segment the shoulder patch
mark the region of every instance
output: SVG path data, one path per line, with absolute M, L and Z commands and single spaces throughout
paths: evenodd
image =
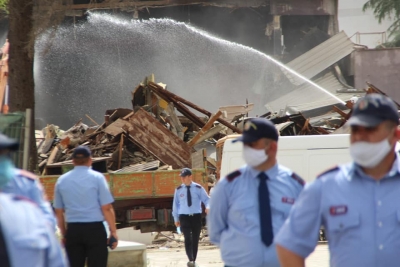
M 13 198 L 14 201 L 23 201 L 31 203 L 35 205 L 36 206 L 38 205 L 35 202 L 28 198 L 20 195 L 14 195 Z
M 339 170 L 339 166 L 335 166 L 331 168 L 326 170 L 327 171 L 322 172 L 321 174 L 317 175 L 317 179 L 325 175 L 326 174 Z
M 231 182 L 239 176 L 241 175 L 241 172 L 238 170 L 235 171 L 231 173 L 226 176 L 228 181 Z
M 297 175 L 294 171 L 291 176 L 291 178 L 298 182 L 301 186 L 304 186 L 305 185 L 305 181 L 298 175 Z
M 199 185 L 195 185 L 195 187 L 199 188 L 203 188 Z
M 181 184 L 180 186 L 176 188 L 178 190 L 183 187 L 182 186 Z
M 18 175 L 26 178 L 34 180 L 39 179 L 37 178 L 39 177 L 34 174 L 30 172 L 25 170 L 19 169 L 18 171 Z

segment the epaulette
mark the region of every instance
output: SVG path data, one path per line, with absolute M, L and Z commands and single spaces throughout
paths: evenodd
M 305 184 L 305 182 L 300 176 L 293 172 L 291 176 L 291 178 L 298 182 L 301 186 L 304 186 Z
M 26 197 L 18 195 L 14 195 L 13 198 L 14 201 L 23 201 L 31 203 L 35 205 L 36 207 L 37 205 L 37 203 L 36 203 L 30 199 Z
M 30 172 L 25 170 L 19 169 L 18 171 L 18 175 L 29 179 L 36 180 L 39 178 L 34 174 Z
M 202 187 L 200 185 L 196 185 L 194 186 L 201 189 Z
M 180 186 L 176 188 L 178 190 L 183 187 L 182 186 L 181 184 Z
M 325 171 L 318 175 L 317 174 L 317 179 L 325 175 L 326 174 L 339 170 L 339 166 L 335 166 Z
M 235 171 L 231 173 L 226 176 L 228 181 L 231 182 L 239 176 L 241 175 L 241 172 L 238 170 Z

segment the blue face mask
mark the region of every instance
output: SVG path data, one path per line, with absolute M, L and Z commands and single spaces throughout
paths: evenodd
M 4 156 L 0 156 L 0 188 L 1 188 L 7 184 L 13 177 L 15 173 L 14 166 L 10 158 L 6 156 L 2 155 Z

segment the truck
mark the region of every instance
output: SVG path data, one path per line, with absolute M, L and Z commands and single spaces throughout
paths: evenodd
M 317 135 L 295 136 L 283 136 L 279 138 L 277 158 L 279 163 L 289 168 L 301 177 L 307 182 L 311 182 L 321 173 L 331 167 L 351 161 L 349 151 L 350 139 L 349 134 L 332 135 Z M 242 142 L 232 143 L 232 140 L 240 135 L 230 135 L 219 140 L 216 145 L 217 163 L 217 177 L 223 177 L 245 164 L 242 155 Z
M 113 205 L 116 215 L 117 228 L 122 228 L 132 226 L 144 233 L 176 230 L 172 215 L 172 205 L 175 188 L 181 185 L 180 170 L 158 170 L 156 171 L 149 171 L 125 173 L 104 173 L 115 201 Z M 60 175 L 46 175 L 39 178 L 42 184 L 45 192 L 49 200 L 54 200 L 54 187 L 57 180 Z M 207 180 L 206 169 L 199 169 L 192 169 L 193 175 L 193 181 L 200 184 L 207 189 Z

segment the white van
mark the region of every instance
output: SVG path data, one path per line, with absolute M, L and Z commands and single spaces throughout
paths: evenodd
M 326 170 L 339 164 L 350 162 L 351 158 L 349 152 L 350 139 L 349 134 L 341 134 L 339 135 L 329 135 L 285 136 L 279 138 L 278 145 L 278 162 L 292 170 L 307 182 L 313 181 L 317 176 Z M 217 144 L 217 161 L 219 169 L 219 177 L 223 177 L 245 164 L 242 155 L 242 148 L 243 146 L 241 142 L 233 143 L 231 141 L 240 135 L 231 135 L 219 140 Z

